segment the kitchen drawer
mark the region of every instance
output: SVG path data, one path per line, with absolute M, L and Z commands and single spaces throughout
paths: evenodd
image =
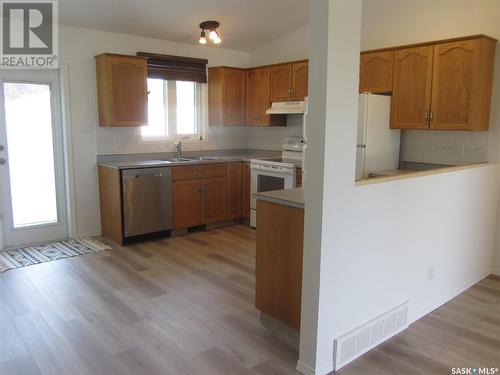
M 183 166 L 178 166 L 172 167 L 172 177 L 173 181 L 180 180 L 202 178 L 217 177 L 226 176 L 226 172 L 227 168 L 226 163 L 219 163 L 215 164 L 202 164 Z

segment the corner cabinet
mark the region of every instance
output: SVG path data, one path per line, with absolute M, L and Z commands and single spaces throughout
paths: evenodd
M 271 106 L 271 67 L 262 67 L 260 68 L 248 69 L 246 72 L 246 116 L 245 126 L 252 126 L 260 127 L 271 126 L 286 126 L 286 116 L 282 115 L 277 115 L 269 116 L 266 112 Z
M 209 126 L 245 126 L 245 109 L 246 93 L 245 84 L 246 78 L 245 73 L 245 69 L 225 67 L 214 67 L 208 69 L 209 103 Z
M 394 73 L 391 124 L 391 128 L 404 129 L 455 130 L 472 131 L 488 130 L 491 102 L 495 49 L 496 39 L 481 35 L 445 41 L 436 42 L 422 46 L 396 49 L 394 53 Z
M 148 100 L 147 85 L 147 59 L 144 57 L 110 54 L 107 53 L 96 56 L 97 93 L 98 99 L 99 123 L 100 127 L 135 127 L 147 125 L 148 118 L 147 117 L 148 110 L 147 105 Z

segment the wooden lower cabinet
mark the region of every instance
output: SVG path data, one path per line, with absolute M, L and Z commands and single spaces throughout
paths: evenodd
M 201 215 L 201 183 L 200 179 L 193 179 L 189 180 L 173 181 L 173 220 L 175 229 L 180 229 L 200 225 L 202 224 Z
M 242 217 L 242 162 L 235 162 L 233 163 L 228 163 L 227 166 L 227 219 L 238 219 Z
M 227 220 L 227 176 L 214 178 L 204 179 L 201 182 L 202 186 L 201 190 L 202 196 L 201 209 L 202 215 L 202 223 L 207 224 Z
M 229 220 L 250 219 L 250 163 L 230 162 L 198 165 L 182 166 L 173 167 L 172 173 L 173 179 L 173 222 L 175 230 Z
M 296 330 L 300 329 L 303 251 L 304 215 L 304 209 L 258 200 L 257 204 L 256 255 L 256 308 L 268 315 L 283 322 Z
M 250 163 L 246 162 L 242 164 L 242 191 L 241 198 L 242 218 L 250 221 L 250 211 L 251 189 L 251 176 Z

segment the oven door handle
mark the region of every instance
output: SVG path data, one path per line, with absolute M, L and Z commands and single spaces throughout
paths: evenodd
M 271 168 L 255 166 L 251 166 L 251 169 L 254 170 L 267 172 L 283 174 L 293 174 L 293 170 L 281 168 Z

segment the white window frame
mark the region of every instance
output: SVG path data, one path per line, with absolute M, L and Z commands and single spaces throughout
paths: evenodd
M 177 81 L 167 80 L 163 80 L 163 84 L 164 98 L 167 97 L 167 106 L 163 108 L 167 112 L 164 114 L 167 119 L 167 124 L 165 124 L 166 136 L 160 136 L 148 135 L 140 134 L 142 143 L 160 143 L 180 141 L 185 141 L 200 142 L 204 140 L 204 118 L 203 114 L 204 106 L 203 94 L 204 88 L 203 84 L 197 82 L 193 82 L 195 85 L 195 118 L 197 133 L 191 134 L 177 134 L 177 102 L 176 87 Z

